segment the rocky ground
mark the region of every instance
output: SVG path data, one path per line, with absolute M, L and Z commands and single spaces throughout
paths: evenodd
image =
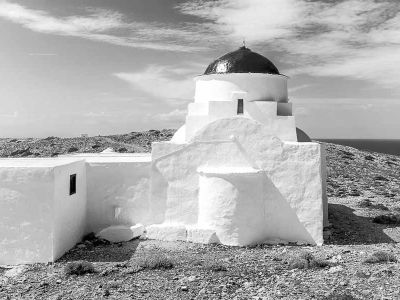
M 400 264 L 393 260 L 400 259 L 400 201 L 400 157 L 357 150 L 353 148 L 326 143 L 327 153 L 329 209 L 329 220 L 331 224 L 325 231 L 325 246 L 313 247 L 292 245 L 262 246 L 248 248 L 138 240 L 117 244 L 109 244 L 96 240 L 87 240 L 76 247 L 54 264 L 38 264 L 26 266 L 0 266 L 0 299 L 400 299 Z M 110 146 L 117 150 L 124 147 L 131 152 L 149 150 L 149 142 L 159 139 L 169 139 L 173 131 L 164 131 L 126 134 L 128 135 L 89 138 L 85 150 L 81 139 L 61 139 L 12 141 L 8 139 L 0 149 L 0 155 L 9 157 L 12 152 L 17 156 L 25 155 L 17 150 L 29 149 L 30 156 L 49 156 L 55 153 L 66 153 L 72 146 L 81 151 L 97 151 Z M 83 275 L 67 275 L 65 266 L 79 260 L 90 262 L 94 269 Z M 364 262 L 377 251 L 385 251 L 383 261 L 375 263 Z
M 121 153 L 144 152 L 149 152 L 151 148 L 151 143 L 155 141 L 161 141 L 170 140 L 176 130 L 164 129 L 162 130 L 152 130 L 141 132 L 132 132 L 127 134 L 104 136 L 65 138 L 54 137 L 52 136 L 40 139 L 38 138 L 6 138 L 0 139 L 0 157 L 52 157 L 63 154 L 90 152 L 100 152 L 110 147 L 116 151 Z

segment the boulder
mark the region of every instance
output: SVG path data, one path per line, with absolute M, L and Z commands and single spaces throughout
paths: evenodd
M 99 238 L 104 239 L 110 242 L 115 243 L 128 241 L 134 238 L 134 236 L 133 232 L 129 226 L 119 225 L 114 225 L 103 229 L 95 235 Z
M 130 227 L 130 228 L 132 232 L 133 238 L 140 237 L 142 235 L 143 235 L 145 228 L 142 224 L 137 224 L 135 225 Z

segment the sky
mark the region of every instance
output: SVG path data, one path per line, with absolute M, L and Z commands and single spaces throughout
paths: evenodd
M 269 58 L 283 74 L 289 76 L 289 97 L 294 106 L 297 125 L 314 138 L 347 138 L 400 139 L 400 0 L 147 0 L 0 0 L 0 137 L 30 137 L 100 135 L 164 128 L 177 128 L 183 124 L 188 103 L 193 102 L 194 88 L 193 77 L 203 73 L 208 64 L 220 56 L 241 46 L 244 39 L 249 48 Z

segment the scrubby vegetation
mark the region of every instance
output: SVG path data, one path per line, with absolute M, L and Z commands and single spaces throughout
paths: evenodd
M 395 255 L 389 252 L 381 251 L 376 251 L 366 259 L 363 261 L 366 263 L 380 263 L 393 262 L 397 262 L 397 259 Z
M 308 252 L 305 252 L 293 257 L 288 260 L 289 268 L 292 269 L 300 269 L 319 268 L 323 268 L 327 267 L 331 265 L 331 263 L 326 260 L 315 258 L 314 255 Z
M 93 264 L 91 262 L 83 261 L 78 261 L 76 262 L 71 262 L 67 264 L 64 268 L 64 271 L 65 275 L 83 275 L 89 273 L 94 273 L 95 271 Z
M 174 263 L 171 258 L 170 258 L 164 254 L 159 252 L 153 252 L 138 260 L 137 265 L 138 266 L 144 269 L 148 269 L 152 270 L 159 269 L 171 269 L 174 267 Z
M 374 203 L 369 199 L 365 199 L 361 201 L 359 205 L 361 208 L 365 208 L 376 209 L 388 211 L 389 210 L 388 207 L 387 207 L 381 203 Z
M 207 261 L 203 263 L 204 270 L 205 269 L 214 272 L 225 272 L 227 271 L 227 267 L 226 266 L 223 262 L 212 260 L 207 260 Z
M 162 130 L 152 130 L 141 132 L 134 132 L 118 135 L 68 138 L 51 137 L 43 138 L 29 138 L 25 139 L 5 138 L 0 139 L 0 157 L 53 157 L 62 154 L 67 154 L 87 152 L 100 152 L 108 148 L 112 148 L 117 152 L 123 153 L 148 152 L 151 150 L 151 143 L 155 141 L 161 141 L 170 140 L 176 130 L 170 129 L 164 129 Z
M 329 211 L 330 226 L 324 231 L 325 245 L 321 247 L 290 245 L 260 246 L 242 248 L 217 245 L 201 245 L 188 243 L 139 240 L 115 244 L 96 238 L 93 233 L 85 237 L 82 242 L 54 264 L 37 264 L 22 268 L 0 267 L 0 299 L 181 299 L 354 299 L 400 299 L 400 269 L 397 260 L 400 255 L 400 248 L 393 245 L 399 241 L 400 183 L 399 171 L 400 157 L 357 150 L 353 148 L 326 143 L 327 150 Z M 161 130 L 102 137 L 95 137 L 85 138 L 64 139 L 53 137 L 45 139 L 10 139 L 0 140 L 0 156 L 8 157 L 13 156 L 26 157 L 49 156 L 66 153 L 72 147 L 79 148 L 78 152 L 99 152 L 109 147 L 121 152 L 138 152 L 149 151 L 152 141 L 171 139 L 173 131 Z M 83 264 L 76 263 L 83 260 Z

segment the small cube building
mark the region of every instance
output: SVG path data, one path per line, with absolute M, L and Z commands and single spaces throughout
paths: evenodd
M 81 159 L 65 158 L 46 158 L 22 159 L 0 159 L 0 264 L 12 264 L 46 262 L 54 261 L 75 245 L 83 236 L 86 224 L 86 172 L 85 161 Z

